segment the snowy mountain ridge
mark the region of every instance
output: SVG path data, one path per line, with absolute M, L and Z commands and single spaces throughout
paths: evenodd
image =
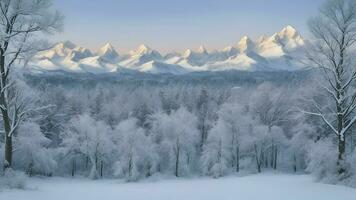
M 70 72 L 83 72 L 96 73 L 119 72 L 122 70 L 131 70 L 149 73 L 164 73 L 181 74 L 194 71 L 212 71 L 235 70 L 260 71 L 265 70 L 297 70 L 305 67 L 298 61 L 301 57 L 306 42 L 294 27 L 290 26 L 286 26 L 285 28 L 269 37 L 262 36 L 258 41 L 254 41 L 247 36 L 242 37 L 236 45 L 232 45 L 220 50 L 208 51 L 204 46 L 200 46 L 196 51 L 188 49 L 182 54 L 175 53 L 171 53 L 164 56 L 157 51 L 145 45 L 141 45 L 135 50 L 130 51 L 127 55 L 119 55 L 113 46 L 108 42 L 95 53 L 83 47 L 80 47 L 68 41 L 59 43 L 47 50 L 38 53 L 29 63 L 30 69 L 49 71 L 56 70 L 62 70 Z

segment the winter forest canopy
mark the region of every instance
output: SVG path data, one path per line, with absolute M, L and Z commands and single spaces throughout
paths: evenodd
M 308 97 L 321 98 L 323 94 L 318 87 L 311 87 L 316 76 L 314 71 L 306 72 L 273 72 L 273 75 L 261 75 L 260 79 L 271 79 L 267 82 L 254 80 L 258 73 L 253 73 L 251 78 L 248 73 L 240 72 L 240 77 L 220 85 L 210 80 L 195 78 L 198 83 L 187 80 L 183 82 L 176 81 L 169 75 L 154 76 L 154 81 L 147 75 L 149 81 L 140 83 L 127 80 L 117 83 L 107 79 L 91 78 L 85 75 L 81 78 L 73 80 L 66 75 L 61 78 L 55 78 L 51 75 L 23 75 L 28 90 L 36 99 L 35 103 L 41 106 L 54 105 L 27 117 L 19 127 L 15 135 L 13 167 L 32 175 L 71 176 L 87 176 L 93 178 L 123 178 L 129 181 L 135 181 L 160 173 L 183 177 L 198 175 L 218 177 L 241 171 L 253 173 L 274 169 L 292 173 L 315 172 L 322 177 L 324 173 L 336 174 L 332 171 L 324 170 L 336 170 L 336 160 L 330 160 L 330 155 L 337 154 L 336 144 L 328 128 L 318 117 L 304 114 L 300 109 L 309 110 Z M 356 138 L 350 133 L 347 145 L 347 158 L 353 159 Z M 326 161 L 327 167 L 319 168 Z M 124 79 L 126 75 L 117 75 Z
M 234 174 L 258 173 L 274 170 L 290 173 L 311 173 L 321 181 L 356 186 L 356 137 L 354 124 L 355 120 L 356 96 L 355 84 L 356 74 L 355 50 L 356 34 L 356 3 L 352 0 L 330 0 L 321 8 L 319 16 L 312 19 L 309 23 L 313 37 L 305 53 L 308 69 L 295 71 L 249 71 L 195 72 L 180 75 L 133 72 L 102 74 L 81 74 L 59 71 L 47 73 L 33 73 L 12 67 L 20 63 L 42 48 L 38 35 L 56 32 L 61 29 L 62 15 L 51 11 L 50 0 L 31 1 L 0 0 L 0 73 L 0 107 L 1 111 L 0 166 L 5 166 L 0 178 L 11 179 L 15 170 L 23 172 L 30 176 L 88 177 L 92 179 L 118 178 L 127 181 L 138 181 L 152 176 L 163 175 L 180 177 L 209 176 L 217 178 Z

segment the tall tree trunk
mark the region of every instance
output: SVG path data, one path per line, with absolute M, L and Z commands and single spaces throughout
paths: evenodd
M 11 129 L 10 123 L 10 119 L 8 113 L 9 112 L 5 109 L 7 108 L 7 104 L 6 97 L 4 91 L 0 92 L 0 103 L 3 107 L 1 110 L 4 130 L 5 148 L 5 154 L 4 159 L 5 157 L 3 169 L 11 168 L 12 164 L 12 153 L 13 149 L 12 144 L 12 135 L 10 135 Z M 0 68 L 1 80 L 2 84 L 0 84 L 0 88 L 2 91 L 7 82 L 5 74 L 5 58 L 4 54 L 2 50 L 0 50 Z
M 276 170 L 277 168 L 277 160 L 278 152 L 278 148 L 275 144 L 274 151 L 274 164 L 273 169 Z
M 236 172 L 239 172 L 240 171 L 240 167 L 239 158 L 240 158 L 239 151 L 239 146 L 237 146 L 236 151 Z
M 73 178 L 75 175 L 76 168 L 76 164 L 75 157 L 72 162 L 72 171 L 71 174 Z
M 338 125 L 337 129 L 338 133 L 338 159 L 337 164 L 339 167 L 338 171 L 340 175 L 341 174 L 345 172 L 345 167 L 344 169 L 343 163 L 345 156 L 345 138 L 344 134 L 342 134 L 345 123 L 344 122 L 344 116 L 341 114 L 343 110 L 342 111 L 342 106 L 341 104 L 337 104 L 337 108 L 338 116 L 337 115 Z M 345 94 L 338 92 L 338 94 L 337 92 L 338 97 Z M 337 89 L 341 88 L 340 84 L 337 84 Z
M 89 156 L 86 156 L 85 164 L 85 168 L 87 171 L 89 164 Z
M 254 147 L 255 155 L 256 162 L 258 173 L 261 173 L 261 164 L 258 152 L 257 146 L 255 143 Z
M 10 135 L 9 137 L 6 130 L 5 133 L 5 156 L 4 167 L 3 165 L 4 169 L 4 170 L 8 168 L 11 168 L 12 164 L 12 153 L 13 149 L 12 144 L 12 138 Z
M 337 164 L 340 166 L 339 171 L 340 174 L 344 172 L 346 171 L 342 165 L 345 155 L 345 136 L 343 132 L 342 134 L 344 127 L 345 129 L 345 117 L 343 113 L 344 109 L 343 108 L 343 102 L 337 102 L 336 108 L 337 112 L 337 118 L 338 126 L 337 124 L 338 140 L 338 160 Z M 340 60 L 336 72 L 338 80 L 342 80 L 342 76 L 344 72 L 344 68 L 345 40 L 346 35 L 344 31 L 341 38 L 340 51 Z M 337 94 L 336 92 L 337 98 L 337 99 L 341 99 L 345 94 L 345 90 L 342 87 L 341 83 L 337 81 L 336 84 Z
M 272 144 L 270 154 L 271 155 L 270 162 L 270 167 L 273 168 L 274 164 L 274 151 L 275 145 L 274 147 L 274 142 L 272 139 Z
M 176 145 L 176 156 L 175 171 L 175 176 L 178 177 L 179 177 L 179 164 L 180 150 L 179 143 L 177 140 Z
M 100 164 L 100 175 L 102 179 L 103 176 L 103 161 L 101 161 Z
M 97 170 L 98 168 L 98 157 L 96 152 L 95 154 L 95 166 Z
M 345 157 L 345 140 L 344 136 L 339 136 L 338 147 L 338 157 L 339 161 L 343 161 Z
M 293 157 L 293 161 L 294 165 L 293 163 L 293 168 L 294 172 L 297 172 L 297 162 L 296 155 L 294 152 Z
M 129 172 L 128 171 L 129 175 L 128 173 L 129 177 L 130 181 L 132 178 L 132 166 L 133 168 L 132 163 L 132 155 L 130 155 L 129 160 L 129 164 L 128 168 Z
M 190 156 L 191 158 L 190 153 L 185 154 L 187 155 L 187 166 L 191 165 L 190 164 Z
M 268 161 L 267 156 L 264 155 L 264 153 L 261 153 L 259 156 L 259 157 L 261 164 L 262 165 L 264 165 L 267 169 L 268 165 Z
M 204 118 L 202 123 L 201 130 L 201 140 L 200 149 L 200 153 L 204 152 L 203 151 L 204 146 L 206 142 L 207 137 L 207 133 L 205 125 L 205 120 Z
M 343 128 L 343 117 L 340 113 L 338 116 L 338 164 L 339 164 L 344 160 L 345 148 L 345 137 L 342 133 L 341 135 Z M 337 108 L 338 112 L 342 112 L 340 107 L 342 106 L 340 105 L 338 105 Z
M 33 162 L 31 162 L 28 167 L 27 172 L 27 173 L 29 177 L 32 177 L 33 171 Z
M 98 174 L 97 167 L 95 163 L 95 158 L 90 157 L 91 168 L 89 176 L 91 179 L 96 179 L 98 178 Z

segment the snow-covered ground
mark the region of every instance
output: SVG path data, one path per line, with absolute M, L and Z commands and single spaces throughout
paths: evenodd
M 306 175 L 286 175 L 264 174 L 262 175 L 254 175 L 243 177 L 233 177 L 217 179 L 207 179 L 209 178 L 189 180 L 184 179 L 176 180 L 164 180 L 153 182 L 129 183 L 121 183 L 115 180 L 104 180 L 94 181 L 86 180 L 54 178 L 50 179 L 33 179 L 28 183 L 33 189 L 24 191 L 20 190 L 7 190 L 0 192 L 0 199 L 3 200 L 99 200 L 356 200 L 356 189 L 339 186 L 315 183 L 311 177 Z

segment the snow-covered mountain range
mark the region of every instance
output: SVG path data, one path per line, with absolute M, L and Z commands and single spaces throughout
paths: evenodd
M 97 73 L 118 72 L 128 70 L 152 73 L 166 73 L 179 74 L 196 71 L 246 70 L 251 71 L 274 70 L 293 70 L 302 69 L 304 66 L 299 62 L 303 54 L 303 48 L 306 42 L 298 32 L 292 26 L 288 26 L 269 37 L 263 36 L 257 41 L 251 40 L 248 36 L 244 36 L 236 45 L 229 46 L 221 50 L 208 51 L 202 46 L 195 51 L 190 49 L 181 54 L 175 53 L 171 53 L 164 56 L 157 51 L 145 45 L 141 45 L 135 50 L 131 51 L 126 55 L 119 55 L 115 49 L 110 43 L 106 44 L 95 53 L 83 47 L 80 47 L 68 41 L 59 43 L 52 48 L 38 53 L 28 65 L 32 69 L 49 71 L 54 70 L 62 70 L 72 72 L 82 72 Z

